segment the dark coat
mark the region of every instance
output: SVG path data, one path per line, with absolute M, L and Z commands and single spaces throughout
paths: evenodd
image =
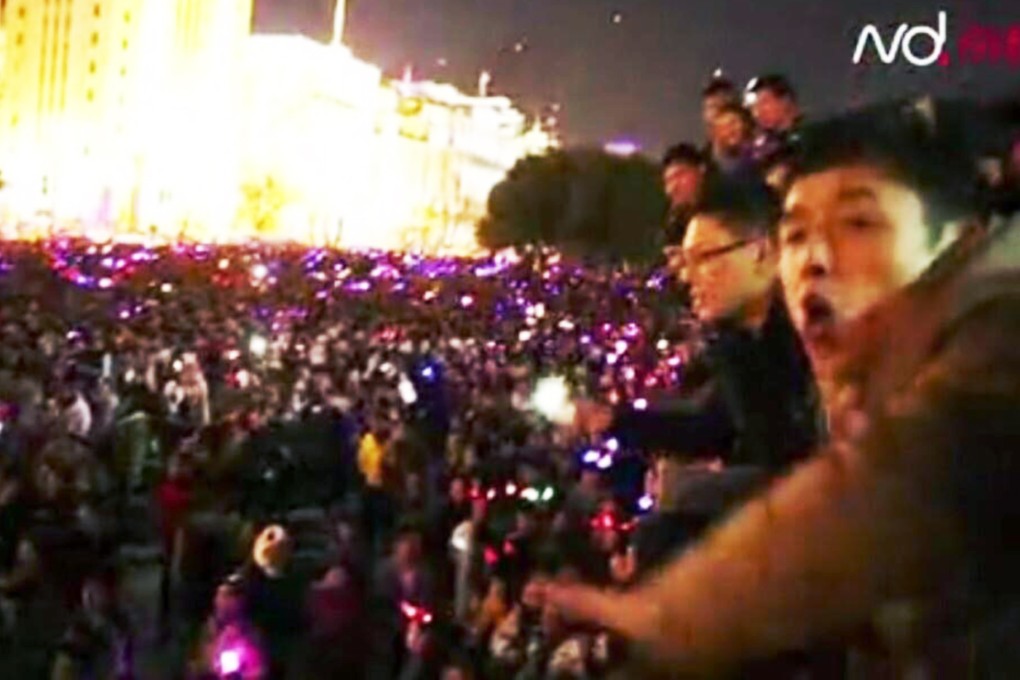
M 898 635 L 930 659 L 938 677 L 962 677 L 979 668 L 982 677 L 1016 677 L 1020 671 L 1007 640 L 1016 640 L 1016 613 L 1020 600 L 1020 493 L 1020 417 L 1020 230 L 1014 228 L 959 243 L 920 280 L 861 319 L 845 347 L 852 348 L 829 373 L 833 382 L 825 382 L 833 442 L 762 496 L 748 504 L 648 587 L 631 592 L 631 603 L 615 603 L 612 626 L 650 643 L 678 666 L 701 672 L 772 653 L 869 623 L 889 605 L 905 603 L 919 614 L 917 626 Z
M 657 452 L 673 452 L 694 457 L 721 457 L 726 464 L 756 466 L 771 472 L 779 472 L 803 457 L 820 441 L 821 433 L 818 402 L 810 367 L 782 300 L 777 293 L 764 324 L 758 332 L 722 325 L 709 337 L 705 350 L 685 372 L 684 397 L 639 411 L 629 407 L 617 411 L 609 432 L 625 447 Z

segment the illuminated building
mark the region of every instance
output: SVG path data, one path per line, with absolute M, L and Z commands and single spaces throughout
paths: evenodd
M 474 247 L 474 224 L 483 215 L 489 190 L 521 156 L 548 148 L 551 139 L 537 127 L 528 129 L 526 117 L 504 97 L 466 95 L 451 86 L 427 82 L 387 82 L 378 67 L 358 60 L 343 43 L 344 1 L 338 2 L 332 42 L 327 45 L 298 35 L 250 35 L 252 0 L 10 0 L 4 9 L 3 26 L 7 37 L 0 89 L 0 167 L 8 186 L 0 194 L 0 219 L 24 236 L 57 229 L 96 235 L 156 232 L 165 237 L 222 240 L 259 236 L 347 246 L 467 251 Z
M 237 57 L 250 30 L 251 3 L 234 0 L 10 0 L 4 10 L 4 24 L 8 39 L 0 117 L 0 159 L 8 184 L 3 196 L 5 222 L 36 222 L 89 230 L 109 228 L 144 230 L 153 225 L 182 227 L 220 223 L 231 210 L 213 192 L 235 186 L 228 160 L 238 155 L 231 147 L 230 116 L 236 107 L 233 97 Z

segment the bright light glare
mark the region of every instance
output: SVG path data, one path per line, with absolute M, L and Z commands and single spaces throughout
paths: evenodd
M 239 672 L 241 668 L 241 653 L 237 650 L 225 650 L 219 654 L 219 664 L 221 673 L 225 675 L 233 674 Z
M 255 356 L 259 357 L 264 356 L 268 348 L 268 341 L 263 336 L 256 335 L 251 338 L 249 348 L 251 353 Z
M 562 425 L 567 425 L 573 422 L 576 408 L 570 399 L 570 392 L 566 380 L 560 376 L 552 376 L 538 380 L 530 401 L 533 408 L 544 417 L 554 423 Z
M 418 396 L 416 391 L 412 383 L 407 377 L 402 375 L 398 385 L 398 389 L 401 399 L 405 404 L 410 405 L 416 403 Z

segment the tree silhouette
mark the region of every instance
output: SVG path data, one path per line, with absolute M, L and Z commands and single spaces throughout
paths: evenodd
M 489 249 L 536 244 L 554 245 L 572 254 L 612 259 L 643 260 L 657 257 L 667 206 L 657 165 L 641 157 L 620 158 L 598 150 L 555 150 L 546 155 L 528 157 L 519 161 L 490 193 L 487 214 L 478 225 L 479 244 Z

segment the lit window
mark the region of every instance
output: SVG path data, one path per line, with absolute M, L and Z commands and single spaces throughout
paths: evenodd
M 91 43 L 93 46 L 97 46 L 99 41 L 99 36 L 98 32 L 93 32 L 91 36 Z
M 97 69 L 96 62 L 92 60 L 89 64 L 89 73 L 91 74 L 95 74 Z
M 24 6 L 19 6 L 17 14 L 19 19 L 24 19 L 26 15 L 26 11 Z
M 15 43 L 18 47 L 19 46 L 23 45 L 24 39 L 24 38 L 23 34 L 19 33 L 16 37 Z
M 87 92 L 87 101 L 89 102 L 93 102 L 95 98 L 94 91 L 90 88 Z
M 131 21 L 132 16 L 130 11 L 126 11 L 124 15 L 124 20 L 126 23 L 130 23 Z
M 126 50 L 127 48 L 128 50 L 129 43 L 127 39 L 124 39 L 122 42 L 122 48 Z
M 99 18 L 101 15 L 101 6 L 98 4 L 96 4 L 93 11 L 94 17 Z

